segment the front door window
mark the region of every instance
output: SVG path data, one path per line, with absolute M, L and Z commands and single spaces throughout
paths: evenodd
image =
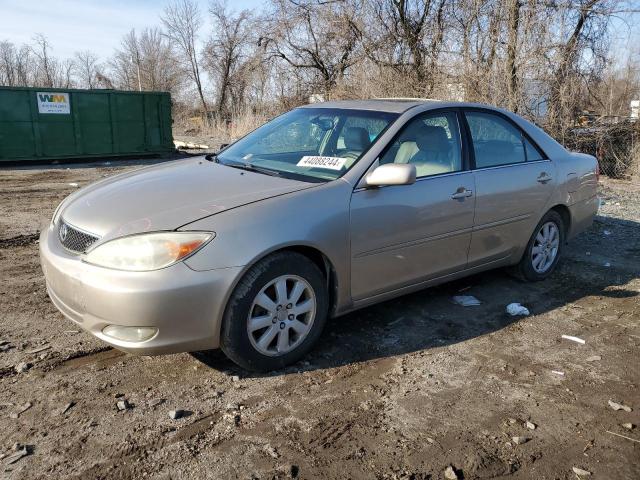
M 457 117 L 453 111 L 443 113 L 423 115 L 411 120 L 407 124 L 381 157 L 380 164 L 391 163 L 406 163 L 415 165 L 418 178 L 439 174 L 455 172 L 462 170 L 461 143 Z

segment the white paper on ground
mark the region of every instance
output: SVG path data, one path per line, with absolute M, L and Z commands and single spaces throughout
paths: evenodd
M 476 306 L 481 304 L 481 303 L 476 297 L 469 295 L 462 295 L 458 296 L 453 296 L 453 301 L 457 304 L 467 307 L 468 306 Z
M 523 306 L 519 303 L 512 303 L 506 306 L 506 312 L 512 316 L 526 316 L 530 314 L 529 310 L 525 307 Z
M 564 335 L 560 336 L 564 339 L 570 340 L 581 344 L 585 344 L 586 343 L 585 340 L 582 339 L 574 336 L 566 335 Z

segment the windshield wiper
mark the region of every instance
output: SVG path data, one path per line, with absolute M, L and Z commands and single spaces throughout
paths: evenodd
M 280 176 L 279 172 L 274 170 L 255 166 L 247 162 L 248 163 L 225 163 L 224 165 L 231 167 L 254 172 L 268 175 L 273 176 Z

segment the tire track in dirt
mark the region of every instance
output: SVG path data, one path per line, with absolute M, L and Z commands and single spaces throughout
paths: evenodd
M 141 464 L 136 460 L 147 455 L 152 451 L 158 451 L 173 444 L 184 442 L 213 428 L 221 417 L 220 413 L 216 412 L 205 415 L 176 431 L 170 436 L 165 435 L 150 442 L 140 444 L 132 443 L 121 448 L 113 447 L 107 450 L 108 459 L 94 464 L 80 473 L 66 478 L 83 479 L 90 479 L 103 478 L 104 472 L 111 472 L 107 478 L 117 479 L 121 478 L 125 479 L 138 478 L 134 467 Z M 119 468 L 114 471 L 114 467 Z
M 0 239 L 0 249 L 5 249 L 29 246 L 38 241 L 40 233 L 41 232 L 37 232 L 33 234 L 24 234 L 5 239 Z

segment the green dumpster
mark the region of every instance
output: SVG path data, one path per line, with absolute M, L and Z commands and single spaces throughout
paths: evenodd
M 171 128 L 171 102 L 169 92 L 132 92 L 126 91 L 32 88 L 0 87 L 0 161 L 45 160 L 115 156 L 148 155 L 172 151 L 173 147 Z

